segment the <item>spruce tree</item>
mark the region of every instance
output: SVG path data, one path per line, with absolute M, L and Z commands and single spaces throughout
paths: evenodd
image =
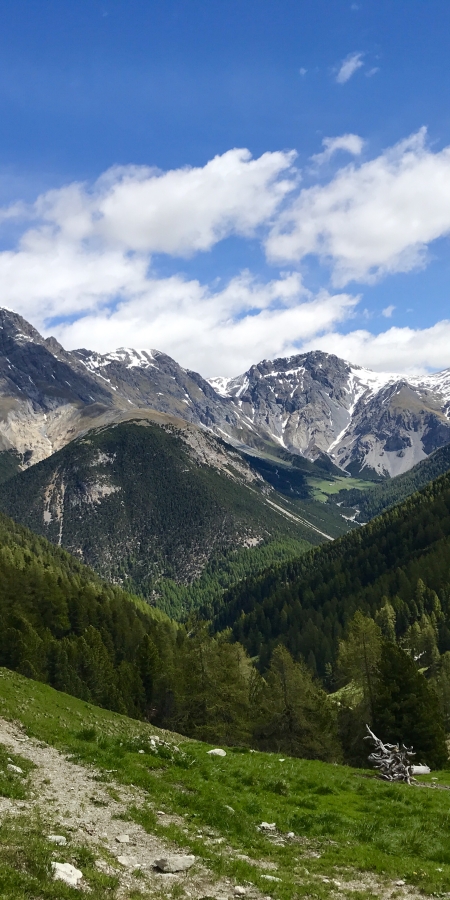
M 438 698 L 436 694 L 423 675 L 418 671 L 414 662 L 401 648 L 391 643 L 384 643 L 377 678 L 374 687 L 373 718 L 373 726 L 376 733 L 385 742 L 411 744 L 415 750 L 417 763 L 427 763 L 431 768 L 438 769 L 444 767 L 448 760 L 443 717 Z
M 284 645 L 279 645 L 274 651 L 270 667 L 258 692 L 257 701 L 255 732 L 255 740 L 260 749 L 268 751 L 288 753 L 293 756 L 331 761 L 340 759 L 341 754 L 337 736 L 337 731 L 334 711 L 326 694 L 314 681 L 309 670 L 303 663 L 295 663 Z

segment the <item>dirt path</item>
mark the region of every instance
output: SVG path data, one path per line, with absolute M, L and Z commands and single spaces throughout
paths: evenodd
M 25 736 L 19 727 L 0 718 L 0 744 L 32 761 L 37 767 L 30 775 L 31 797 L 27 802 L 0 798 L 0 819 L 6 814 L 21 813 L 25 810 L 38 811 L 50 834 L 71 833 L 70 843 L 86 844 L 99 853 L 96 865 L 105 873 L 117 875 L 120 883 L 116 898 L 126 897 L 130 889 L 138 887 L 149 895 L 167 893 L 177 884 L 183 887 L 185 896 L 194 898 L 211 897 L 226 900 L 235 894 L 235 886 L 231 879 L 218 879 L 202 865 L 197 863 L 186 872 L 174 874 L 158 873 L 154 868 L 154 860 L 173 854 L 187 854 L 186 849 L 181 849 L 153 834 L 149 834 L 139 825 L 119 818 L 131 805 L 140 806 L 149 801 L 144 792 L 131 786 L 124 786 L 111 781 L 107 785 L 97 780 L 99 774 L 93 767 L 84 767 L 72 762 L 54 748 Z M 157 813 L 161 823 L 176 822 L 183 828 L 184 819 Z M 261 896 L 258 891 L 247 887 L 246 896 L 255 900 Z M 127 834 L 130 842 L 118 842 L 117 838 Z M 139 882 L 132 869 L 143 871 Z M 107 862 L 108 851 L 118 862 Z
M 155 860 L 174 854 L 185 855 L 188 851 L 145 831 L 140 825 L 119 818 L 132 806 L 152 805 L 144 791 L 132 786 L 125 786 L 111 780 L 107 784 L 99 779 L 102 775 L 92 767 L 78 765 L 51 746 L 28 737 L 18 726 L 0 718 L 0 744 L 32 761 L 36 767 L 30 775 L 31 798 L 23 802 L 0 797 L 0 822 L 5 815 L 22 813 L 27 810 L 39 812 L 48 834 L 69 834 L 69 845 L 87 844 L 96 855 L 98 868 L 120 880 L 115 898 L 125 900 L 133 889 L 139 888 L 145 897 L 166 896 L 180 897 L 180 887 L 185 898 L 212 900 L 235 900 L 241 893 L 248 900 L 273 900 L 270 896 L 265 897 L 253 886 L 246 882 L 245 891 L 230 879 L 219 879 L 199 862 L 186 872 L 175 874 L 160 874 L 154 867 Z M 333 900 L 345 900 L 354 893 L 366 892 L 382 900 L 419 900 L 423 895 L 412 886 L 400 881 L 381 880 L 373 873 L 354 873 L 352 879 L 344 878 L 344 884 L 332 877 L 313 876 L 315 881 L 329 884 Z M 272 863 L 252 860 L 223 844 L 222 851 L 248 861 L 262 869 L 276 868 Z M 183 818 L 166 814 L 153 808 L 161 824 L 175 823 L 182 828 L 186 827 Z M 128 834 L 129 841 L 121 844 L 116 838 Z M 205 844 L 217 842 L 204 834 Z M 86 881 L 81 881 L 80 887 L 87 887 Z M 307 861 L 307 853 L 303 852 L 302 859 Z M 56 847 L 54 859 L 59 860 Z

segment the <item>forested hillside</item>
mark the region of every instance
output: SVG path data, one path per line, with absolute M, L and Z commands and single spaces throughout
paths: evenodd
M 443 722 L 450 719 L 450 653 L 440 659 L 434 634 L 439 630 L 440 649 L 450 644 L 445 618 L 448 613 L 448 563 L 441 566 L 440 597 L 416 575 L 426 575 L 416 548 L 426 560 L 428 547 L 435 575 L 435 547 L 444 547 L 450 516 L 450 485 L 442 492 L 437 482 L 428 493 L 430 516 L 411 508 L 414 535 L 412 540 L 405 529 L 405 516 L 397 515 L 400 540 L 412 555 L 411 568 L 398 569 L 400 582 L 391 607 L 385 600 L 379 624 L 357 612 L 371 641 L 371 687 L 369 711 L 335 706 L 311 671 L 315 659 L 308 655 L 309 670 L 292 638 L 302 640 L 312 624 L 294 620 L 286 601 L 289 585 L 283 584 L 284 606 L 279 615 L 277 593 L 264 606 L 267 626 L 272 629 L 271 640 L 259 641 L 260 659 L 250 659 L 253 648 L 246 629 L 248 614 L 239 624 L 247 651 L 228 628 L 213 635 L 207 622 L 191 620 L 186 626 L 175 623 L 118 587 L 104 582 L 65 552 L 1 515 L 0 522 L 0 664 L 83 699 L 197 738 L 326 760 L 346 759 L 358 762 L 352 742 L 363 720 L 381 724 L 386 739 L 403 732 L 433 765 L 444 765 L 447 755 Z M 314 580 L 313 561 L 320 558 L 319 550 L 304 563 L 303 594 L 310 592 L 309 600 L 317 614 L 313 634 L 326 639 L 345 632 L 347 676 L 357 684 L 359 669 L 357 649 L 361 647 L 359 620 L 347 621 L 357 606 L 374 611 L 379 603 L 378 593 L 362 598 L 349 576 L 346 583 L 338 552 L 321 559 L 320 574 L 330 582 Z M 361 592 L 363 578 L 383 569 L 383 553 L 388 554 L 389 527 L 382 540 L 373 525 L 346 537 L 347 557 Z M 275 571 L 285 579 L 292 577 L 291 592 L 299 591 L 299 563 Z M 413 621 L 407 645 L 396 647 L 395 624 L 401 633 Z M 432 689 L 417 667 L 415 659 L 432 675 Z M 396 695 L 386 700 L 392 689 L 391 669 L 395 672 Z M 384 564 L 387 574 L 383 587 L 390 593 L 390 569 Z M 443 531 L 433 521 L 437 503 Z M 365 533 L 377 539 L 376 545 L 360 539 Z M 289 643 L 297 661 L 281 642 Z M 325 684 L 331 675 L 325 664 Z M 291 630 L 279 627 L 286 620 Z M 302 611 L 298 601 L 293 614 Z M 371 549 L 375 566 L 370 570 Z M 340 599 L 331 599 L 340 589 Z M 272 588 L 277 581 L 273 570 Z
M 326 760 L 341 757 L 335 715 L 323 689 L 314 681 L 304 665 L 295 664 L 283 647 L 275 654 L 266 679 L 262 680 L 242 647 L 231 641 L 228 633 L 213 637 L 205 623 L 192 622 L 187 630 L 115 586 L 102 582 L 95 574 L 56 547 L 0 515 L 0 664 L 82 699 L 207 740 L 258 746 Z M 289 728 L 283 713 L 287 679 L 293 708 Z
M 409 471 L 371 487 L 366 490 L 352 489 L 342 491 L 330 498 L 330 502 L 337 502 L 347 506 L 351 506 L 359 510 L 357 521 L 366 522 L 393 506 L 400 503 L 438 477 L 450 470 L 450 443 L 435 451 L 427 458 L 418 463 Z
M 235 637 L 246 647 L 250 655 L 259 655 L 262 666 L 269 659 L 274 646 L 282 641 L 295 658 L 303 657 L 322 678 L 330 678 L 335 665 L 339 641 L 355 612 L 360 610 L 374 617 L 387 598 L 394 609 L 396 636 L 401 637 L 412 623 L 420 621 L 422 615 L 435 616 L 439 651 L 450 651 L 450 473 L 442 476 L 398 506 L 363 527 L 284 566 L 269 569 L 265 575 L 247 580 L 227 593 L 216 617 L 216 626 L 219 630 L 231 625 Z
M 154 603 L 160 602 L 172 614 L 182 616 L 192 599 L 182 600 L 183 591 L 166 590 L 168 582 L 188 585 L 208 567 L 213 572 L 216 560 L 223 560 L 228 571 L 236 569 L 228 584 L 271 563 L 269 542 L 276 542 L 273 559 L 280 558 L 280 539 L 287 538 L 289 547 L 281 558 L 290 558 L 325 539 L 325 526 L 312 527 L 287 501 L 275 494 L 233 449 L 215 437 L 186 424 L 161 426 L 146 421 L 139 423 L 124 423 L 90 431 L 85 437 L 75 440 L 58 452 L 0 485 L 0 509 L 37 533 L 62 546 L 110 581 L 120 583 Z M 265 548 L 253 557 L 244 548 Z

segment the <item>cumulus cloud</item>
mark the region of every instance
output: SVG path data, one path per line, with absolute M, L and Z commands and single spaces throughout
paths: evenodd
M 0 305 L 17 310 L 46 334 L 53 333 L 69 348 L 84 345 L 104 352 L 121 345 L 154 347 L 172 355 L 184 365 L 208 374 L 235 375 L 260 358 L 293 353 L 302 348 L 320 347 L 378 368 L 434 367 L 450 365 L 450 324 L 445 322 L 425 331 L 392 328 L 377 337 L 367 331 L 339 332 L 352 315 L 359 298 L 340 290 L 351 278 L 369 281 L 389 272 L 406 271 L 424 262 L 427 243 L 450 232 L 450 148 L 432 154 L 422 131 L 371 161 L 344 166 L 329 182 L 302 189 L 291 152 L 266 153 L 254 160 L 247 150 L 230 150 L 201 167 L 180 169 L 164 173 L 143 167 L 112 168 L 93 185 L 75 184 L 44 194 L 30 207 L 18 203 L 0 211 L 0 223 L 6 231 L 14 218 L 14 236 L 21 228 L 21 238 L 0 252 Z M 212 286 L 176 273 L 178 263 L 172 263 L 172 277 L 160 277 L 157 253 L 177 258 L 208 251 L 220 240 L 233 235 L 245 239 L 255 236 L 265 244 L 269 259 L 286 266 L 312 253 L 331 267 L 335 291 L 308 292 L 298 272 L 282 271 L 266 282 L 246 271 Z M 323 140 L 322 159 L 342 149 L 359 157 L 364 142 L 356 135 L 348 134 Z M 386 307 L 382 314 L 389 319 L 394 307 Z
M 330 332 L 305 343 L 305 349 L 318 349 L 334 353 L 343 358 L 375 370 L 401 373 L 422 374 L 428 371 L 444 369 L 450 366 L 450 320 L 443 320 L 428 328 L 418 329 L 392 327 L 376 336 L 365 330 L 356 330 L 346 334 Z
M 35 211 L 40 220 L 48 223 L 49 228 L 69 240 L 94 242 L 132 251 L 188 256 L 196 252 L 209 250 L 218 241 L 232 234 L 248 237 L 254 234 L 257 228 L 272 217 L 280 203 L 297 183 L 291 169 L 296 154 L 292 152 L 268 152 L 254 160 L 246 149 L 234 149 L 214 158 L 202 168 L 184 168 L 163 173 L 146 167 L 127 166 L 110 169 L 91 189 L 81 184 L 75 184 L 46 194 L 37 201 Z
M 356 134 L 348 133 L 334 138 L 327 137 L 322 140 L 322 144 L 324 149 L 321 153 L 313 155 L 310 159 L 315 163 L 320 165 L 329 161 L 333 154 L 339 150 L 347 152 L 354 156 L 360 156 L 364 145 L 363 139 Z
M 340 288 L 352 280 L 371 282 L 388 273 L 409 271 L 425 264 L 427 244 L 450 232 L 450 147 L 434 154 L 426 145 L 426 129 L 421 129 L 418 133 L 384 152 L 374 159 L 359 165 L 353 163 L 339 170 L 330 182 L 301 190 L 278 218 L 267 241 L 267 252 L 271 260 L 277 262 L 298 261 L 309 254 L 314 254 L 331 267 L 333 283 Z
M 362 52 L 349 54 L 341 64 L 336 76 L 336 82 L 340 84 L 346 83 L 358 69 L 362 67 L 364 64 L 362 60 L 363 54 Z
M 124 300 L 112 309 L 100 309 L 69 323 L 64 323 L 49 329 L 66 347 L 89 346 L 104 352 L 119 346 L 162 349 L 185 366 L 207 375 L 236 375 L 257 360 L 270 356 L 294 353 L 299 344 L 328 329 L 335 327 L 351 314 L 358 299 L 347 294 L 331 295 L 324 291 L 314 298 L 304 289 L 298 274 L 290 274 L 268 283 L 260 283 L 246 271 L 229 282 L 222 290 L 214 291 L 195 280 L 187 281 L 179 276 L 162 279 L 148 279 L 145 292 L 131 299 Z

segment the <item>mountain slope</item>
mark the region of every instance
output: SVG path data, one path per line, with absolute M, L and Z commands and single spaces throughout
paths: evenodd
M 2 308 L 0 312 L 0 476 L 18 464 L 23 468 L 43 459 L 93 427 L 145 415 L 149 408 L 209 429 L 241 449 L 262 455 L 288 452 L 302 455 L 310 460 L 323 459 L 325 455 L 347 473 L 370 479 L 400 474 L 450 440 L 450 371 L 416 378 L 370 372 L 327 353 L 313 352 L 259 363 L 235 379 L 207 379 L 183 367 L 161 351 L 122 349 L 103 355 L 87 350 L 65 351 L 54 338 L 45 339 L 17 314 Z
M 231 398 L 240 409 L 242 417 L 263 436 L 312 460 L 325 453 L 341 467 L 351 474 L 395 475 L 408 469 L 450 438 L 450 371 L 424 377 L 407 379 L 403 376 L 372 372 L 349 363 L 333 355 L 317 351 L 271 361 L 267 360 L 253 366 L 243 375 L 233 379 L 211 379 L 211 383 L 222 396 Z
M 293 505 L 269 489 L 238 453 L 210 434 L 180 421 L 156 416 L 159 424 L 149 419 L 92 430 L 46 459 L 0 485 L 0 508 L 37 533 L 60 545 L 108 579 L 123 582 L 132 590 L 151 598 L 162 578 L 188 583 L 201 573 L 210 560 L 232 551 L 285 537 L 294 538 L 299 552 L 326 539 L 326 534 L 299 515 Z
M 407 472 L 365 490 L 350 489 L 334 495 L 332 501 L 350 506 L 358 509 L 357 521 L 365 522 L 404 500 L 450 469 L 450 443 L 435 451 Z
M 324 677 L 335 662 L 338 642 L 348 621 L 358 609 L 373 616 L 387 597 L 395 610 L 397 633 L 400 637 L 412 622 L 417 621 L 423 613 L 433 614 L 439 627 L 440 652 L 450 651 L 450 473 L 446 473 L 404 502 L 361 528 L 294 561 L 278 568 L 269 569 L 265 575 L 244 582 L 226 594 L 217 613 L 216 623 L 217 629 L 232 626 L 236 637 L 252 655 L 260 654 L 263 663 L 269 658 L 272 649 L 281 639 L 295 656 L 301 655 Z

